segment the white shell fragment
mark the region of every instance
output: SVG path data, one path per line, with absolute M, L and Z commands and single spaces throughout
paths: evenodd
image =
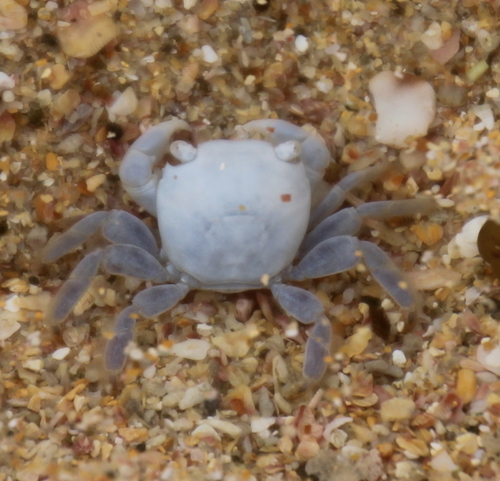
M 138 104 L 138 100 L 132 87 L 128 87 L 118 96 L 111 106 L 110 105 L 107 109 L 110 114 L 125 116 L 129 115 L 135 111 Z
M 198 404 L 199 404 L 205 400 L 205 393 L 211 389 L 211 386 L 206 382 L 189 388 L 185 392 L 183 398 L 178 402 L 179 409 L 184 410 L 188 409 Z
M 58 349 L 52 353 L 52 358 L 56 360 L 62 360 L 66 358 L 66 357 L 70 352 L 70 348 L 66 347 L 64 347 Z
M 0 320 L 0 341 L 3 341 L 7 339 L 20 329 L 21 325 L 20 323 L 13 319 L 6 319 L 4 320 Z
M 420 40 L 431 50 L 437 50 L 443 46 L 443 37 L 440 24 L 434 20 L 429 26 L 425 32 L 421 35 Z
M 209 45 L 204 45 L 201 49 L 202 53 L 202 57 L 204 61 L 210 64 L 215 63 L 219 58 L 217 54 L 213 48 Z
M 301 53 L 303 53 L 307 51 L 309 47 L 309 42 L 308 38 L 302 35 L 298 35 L 295 40 L 295 46 L 297 50 Z
M 5 73 L 0 71 L 0 92 L 11 89 L 15 86 L 15 82 L 13 78 Z
M 77 1 L 68 7 L 64 16 L 64 21 L 59 23 L 56 33 L 63 52 L 70 57 L 81 58 L 88 58 L 96 54 L 107 44 L 118 36 L 120 31 L 118 26 L 113 20 L 108 12 L 95 15 L 89 8 L 87 2 L 81 1 Z
M 484 215 L 472 219 L 465 223 L 460 233 L 457 234 L 448 245 L 448 253 L 453 258 L 472 258 L 478 256 L 479 254 L 477 243 L 479 232 L 489 217 L 488 215 Z
M 476 116 L 480 119 L 480 122 L 474 125 L 474 129 L 480 131 L 485 128 L 489 130 L 493 129 L 495 125 L 495 120 L 492 108 L 489 104 L 478 105 L 474 106 L 472 110 Z
M 435 92 L 429 83 L 415 76 L 407 74 L 399 74 L 391 72 L 381 72 L 371 79 L 369 88 L 378 117 L 376 122 L 375 133 L 376 140 L 384 144 L 399 148 L 406 146 L 409 138 L 418 138 L 426 135 L 429 127 L 435 116 Z
M 177 343 L 171 348 L 170 352 L 175 355 L 185 359 L 200 361 L 206 358 L 208 352 L 211 346 L 209 342 L 199 339 L 190 339 L 185 341 Z

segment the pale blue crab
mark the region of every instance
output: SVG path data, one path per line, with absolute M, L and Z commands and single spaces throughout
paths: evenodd
M 277 120 L 257 120 L 240 127 L 247 136 L 258 134 L 264 139 L 215 140 L 201 143 L 197 148 L 183 141 L 171 141 L 172 135 L 179 130 L 191 131 L 187 123 L 175 118 L 152 127 L 134 142 L 121 162 L 120 175 L 124 188 L 137 203 L 157 218 L 162 247 L 158 246 L 153 233 L 138 219 L 125 211 L 95 212 L 79 221 L 65 233 L 50 240 L 43 254 L 45 262 L 52 262 L 82 244 L 99 230 L 110 245 L 89 254 L 80 262 L 55 297 L 47 316 L 49 322 L 55 324 L 63 321 L 86 291 L 100 268 L 109 273 L 136 277 L 157 284 L 138 293 L 116 319 L 113 337 L 107 345 L 105 364 L 109 370 L 121 370 L 126 360 L 125 348 L 134 337 L 134 327 L 138 316 L 155 317 L 171 309 L 193 289 L 203 289 L 229 293 L 268 288 L 280 306 L 300 323 L 312 325 L 306 349 L 303 372 L 307 378 L 318 379 L 324 373 L 331 337 L 331 325 L 319 300 L 310 292 L 285 282 L 324 277 L 349 270 L 363 260 L 372 275 L 402 308 L 412 308 L 413 298 L 402 274 L 377 245 L 355 238 L 365 217 L 385 218 L 426 212 L 433 203 L 431 199 L 374 202 L 337 211 L 345 201 L 346 192 L 379 176 L 387 166 L 379 165 L 345 176 L 311 211 L 311 193 L 317 186 L 332 158 L 323 140 L 288 122 Z M 161 170 L 155 167 L 168 150 L 181 163 L 175 166 L 168 164 Z

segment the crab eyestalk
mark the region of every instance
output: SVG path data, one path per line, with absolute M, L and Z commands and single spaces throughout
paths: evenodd
M 119 174 L 125 190 L 136 202 L 151 214 L 156 216 L 157 211 L 156 202 L 156 193 L 161 173 L 155 169 L 156 164 L 163 158 L 164 154 L 168 152 L 172 136 L 178 131 L 192 131 L 191 127 L 183 120 L 175 119 L 165 122 L 161 123 L 151 128 L 135 141 L 125 155 L 120 166 Z
M 298 142 L 293 140 L 282 143 L 278 145 L 274 148 L 277 156 L 280 160 L 291 163 L 296 163 L 300 160 L 300 156 L 302 151 L 301 144 Z
M 306 173 L 313 190 L 320 180 L 322 179 L 326 169 L 332 160 L 330 153 L 324 142 L 320 137 L 311 134 L 301 128 L 282 120 L 274 119 L 263 119 L 248 122 L 242 126 L 242 129 L 249 137 L 256 133 L 261 135 L 275 146 L 293 140 L 299 143 L 301 148 L 300 154 L 300 158 L 306 169 Z
M 170 153 L 178 160 L 183 163 L 189 162 L 195 159 L 197 154 L 197 149 L 190 144 L 184 141 L 178 140 L 180 141 L 175 141 L 171 144 L 170 149 Z

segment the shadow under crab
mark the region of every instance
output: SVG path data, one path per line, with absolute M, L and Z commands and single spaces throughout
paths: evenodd
M 268 288 L 284 311 L 302 323 L 312 326 L 306 348 L 303 372 L 308 379 L 319 379 L 324 373 L 332 334 L 331 325 L 318 298 L 310 292 L 286 283 L 327 276 L 350 270 L 363 260 L 375 279 L 402 308 L 412 308 L 414 300 L 402 274 L 379 246 L 356 238 L 365 217 L 382 219 L 431 212 L 436 204 L 429 198 L 375 202 L 340 210 L 347 192 L 379 177 L 387 167 L 383 164 L 350 174 L 334 186 L 317 206 L 311 207 L 311 197 L 331 160 L 328 150 L 321 139 L 290 123 L 278 120 L 260 120 L 249 122 L 240 128 L 248 137 L 258 133 L 266 139 L 215 140 L 202 143 L 196 148 L 183 141 L 170 142 L 176 131 L 191 131 L 189 125 L 177 118 L 154 126 L 135 141 L 125 156 L 120 167 L 120 177 L 125 189 L 137 203 L 157 218 L 162 247 L 158 246 L 153 234 L 139 219 L 124 211 L 96 212 L 85 217 L 63 234 L 50 240 L 43 252 L 44 262 L 52 262 L 81 245 L 99 230 L 110 245 L 89 254 L 79 263 L 55 297 L 46 317 L 51 324 L 61 323 L 71 312 L 101 268 L 110 274 L 132 276 L 156 284 L 135 295 L 131 305 L 118 314 L 114 327 L 114 335 L 106 348 L 105 365 L 111 371 L 121 370 L 126 360 L 125 348 L 134 337 L 137 316 L 155 317 L 169 310 L 182 300 L 190 290 L 202 289 L 228 293 Z M 154 168 L 168 150 L 180 161 L 180 165 L 166 165 L 162 170 Z

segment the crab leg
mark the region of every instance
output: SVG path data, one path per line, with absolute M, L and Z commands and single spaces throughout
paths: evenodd
M 145 280 L 153 280 L 157 282 L 164 282 L 169 280 L 169 275 L 163 266 L 148 252 L 137 246 L 125 244 L 114 244 L 89 254 L 79 263 L 53 299 L 46 317 L 50 324 L 59 324 L 67 317 L 89 287 L 93 279 L 97 274 L 99 267 L 103 267 L 110 274 L 136 277 Z
M 275 284 L 271 286 L 271 292 L 282 308 L 290 315 L 303 324 L 310 324 L 314 323 L 307 342 L 303 370 L 304 376 L 310 379 L 317 380 L 321 378 L 326 368 L 326 364 L 325 360 L 330 353 L 331 334 L 331 324 L 324 314 L 324 308 L 321 302 L 315 295 L 308 291 L 297 287 L 283 284 Z
M 102 266 L 107 272 L 111 274 L 135 277 L 146 280 L 156 280 L 161 283 L 166 274 L 165 269 L 158 260 L 142 248 L 126 244 L 113 244 L 105 247 Z
M 97 250 L 84 258 L 73 271 L 68 279 L 59 290 L 52 301 L 48 311 L 45 316 L 48 323 L 54 325 L 61 323 L 68 315 L 86 291 L 90 285 L 92 280 L 97 274 L 103 254 L 103 250 Z
M 357 234 L 362 224 L 362 218 L 354 207 L 343 209 L 328 217 L 315 228 L 305 236 L 299 251 L 299 256 L 302 257 L 320 243 L 330 238 L 346 235 L 351 236 Z
M 243 125 L 242 128 L 247 134 L 259 133 L 265 136 L 266 140 L 270 141 L 275 146 L 291 140 L 300 141 L 302 150 L 300 157 L 306 168 L 307 175 L 312 185 L 315 185 L 318 181 L 322 179 L 326 168 L 331 161 L 331 156 L 323 140 L 316 136 L 312 135 L 303 129 L 283 120 L 273 119 L 264 119 L 262 120 L 254 120 Z
M 292 286 L 283 284 L 275 284 L 271 286 L 271 291 L 276 300 L 285 311 L 300 322 L 304 324 L 308 324 L 316 322 L 323 314 L 324 310 L 323 306 L 317 297 L 307 290 Z
M 348 235 L 342 235 L 325 240 L 313 248 L 291 271 L 291 279 L 297 281 L 312 278 L 324 277 L 346 271 L 353 268 L 359 263 L 361 256 L 359 249 L 359 239 Z
M 189 292 L 189 287 L 185 284 L 180 283 L 173 285 L 165 285 L 155 286 L 145 290 L 134 297 L 133 305 L 123 309 L 116 319 L 113 329 L 114 336 L 110 340 L 107 345 L 105 353 L 105 367 L 110 371 L 120 371 L 124 366 L 126 359 L 125 350 L 127 346 L 134 338 L 134 332 L 137 319 L 140 315 L 144 317 L 154 317 L 174 307 Z
M 124 366 L 126 359 L 125 349 L 129 343 L 133 340 L 137 314 L 135 309 L 133 306 L 129 306 L 120 312 L 120 313 L 116 319 L 113 330 L 114 335 L 107 344 L 105 352 L 105 361 L 104 361 L 106 369 L 113 372 L 120 371 Z
M 107 240 L 115 244 L 129 244 L 134 245 L 144 250 L 156 258 L 159 256 L 159 247 L 151 231 L 141 220 L 125 211 L 121 210 L 112 210 L 102 225 L 102 234 Z
M 434 199 L 427 197 L 423 198 L 388 201 L 382 201 L 366 203 L 359 206 L 343 209 L 328 217 L 307 234 L 303 241 L 299 255 L 303 255 L 321 242 L 329 238 L 341 235 L 356 235 L 361 227 L 363 220 L 368 219 L 382 220 L 389 219 L 393 217 L 407 217 L 419 214 L 426 215 L 436 210 L 437 204 Z
M 96 233 L 109 213 L 105 212 L 95 212 L 85 217 L 76 223 L 62 235 L 52 237 L 45 246 L 42 252 L 42 262 L 49 263 L 53 262 L 64 255 L 72 251 L 85 242 Z
M 332 336 L 332 330 L 330 321 L 324 316 L 322 316 L 313 327 L 310 333 L 306 346 L 303 369 L 303 373 L 305 377 L 315 380 L 319 380 L 324 374 L 326 367 L 326 361 L 330 354 L 330 347 Z
M 414 302 L 414 297 L 403 275 L 386 254 L 377 246 L 371 242 L 361 241 L 354 237 L 347 235 L 342 235 L 325 240 L 314 247 L 291 271 L 290 276 L 291 280 L 302 280 L 308 278 L 319 278 L 343 272 L 353 268 L 364 258 L 365 263 L 375 279 L 402 308 L 410 308 Z
M 414 297 L 402 273 L 392 262 L 385 252 L 376 245 L 370 242 L 364 241 L 360 241 L 360 246 L 364 259 L 366 265 L 375 279 L 393 298 L 402 308 L 410 308 L 414 303 Z
M 133 305 L 138 312 L 145 317 L 155 317 L 167 311 L 172 308 L 186 296 L 190 289 L 188 285 L 183 283 L 176 284 L 171 284 L 154 286 L 144 290 L 137 294 L 133 300 Z
M 61 235 L 52 237 L 44 248 L 42 255 L 42 260 L 46 263 L 53 262 L 64 255 L 72 251 L 85 242 L 97 232 L 101 227 L 103 236 L 111 242 L 119 244 L 130 244 L 141 248 L 156 257 L 159 255 L 159 249 L 152 233 L 138 218 L 124 211 L 118 210 L 114 210 L 109 212 L 96 212 L 89 215 L 77 222 L 69 229 Z
M 155 170 L 156 165 L 168 151 L 173 134 L 180 130 L 191 131 L 190 126 L 184 121 L 176 119 L 161 123 L 149 129 L 133 143 L 125 155 L 120 166 L 119 174 L 125 189 L 134 200 L 151 214 L 156 216 L 156 194 L 158 183 L 160 179 L 160 172 Z
M 389 164 L 383 163 L 367 169 L 349 174 L 333 187 L 327 195 L 312 212 L 309 223 L 309 230 L 315 227 L 321 222 L 340 208 L 345 199 L 347 192 L 364 184 L 379 178 L 382 173 L 388 168 Z

